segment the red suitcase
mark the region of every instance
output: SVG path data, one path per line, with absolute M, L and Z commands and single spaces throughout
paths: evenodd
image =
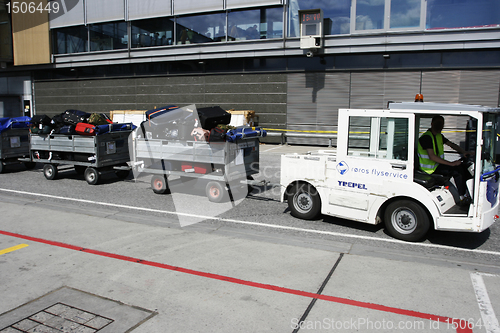
M 75 128 L 75 132 L 78 134 L 92 136 L 97 134 L 96 126 L 86 123 L 78 123 Z

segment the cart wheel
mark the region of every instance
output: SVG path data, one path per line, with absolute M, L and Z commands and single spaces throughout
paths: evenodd
M 5 170 L 5 164 L 4 166 L 3 162 L 0 161 L 0 174 L 4 172 L 3 171 Z
M 219 203 L 223 201 L 225 199 L 227 192 L 225 189 L 225 186 L 218 182 L 216 182 L 212 181 L 207 184 L 206 189 L 206 195 L 211 202 Z
M 95 185 L 98 183 L 99 179 L 99 173 L 95 168 L 91 167 L 87 167 L 84 174 L 85 179 L 89 185 Z
M 319 214 L 321 210 L 321 200 L 317 191 L 312 185 L 305 183 L 297 183 L 291 187 L 290 191 L 287 195 L 288 206 L 290 210 L 292 215 L 298 218 L 309 220 L 315 219 Z
M 130 174 L 130 170 L 119 170 L 115 172 L 116 176 L 121 179 L 125 179 L 128 178 L 129 174 Z
M 253 191 L 254 187 L 253 185 L 247 184 L 247 186 L 248 194 L 249 194 Z M 253 176 L 249 175 L 247 177 L 248 182 L 249 181 L 254 181 L 254 180 Z
M 25 162 L 24 164 L 26 169 L 29 170 L 31 170 L 35 168 L 36 166 L 36 162 Z
M 51 180 L 53 180 L 57 178 L 58 172 L 57 165 L 51 164 L 45 164 L 43 168 L 43 172 L 46 179 Z
M 169 190 L 166 177 L 161 175 L 153 175 L 151 179 L 151 189 L 152 187 L 154 193 L 159 194 L 163 194 L 168 192 Z
M 426 235 L 430 227 L 430 220 L 424 208 L 418 203 L 408 200 L 398 200 L 389 204 L 386 209 L 384 216 L 384 220 L 386 228 L 389 234 L 396 238 L 407 241 L 419 241 Z
M 74 168 L 77 174 L 79 175 L 83 175 L 85 173 L 86 167 L 84 166 L 79 165 L 75 165 Z

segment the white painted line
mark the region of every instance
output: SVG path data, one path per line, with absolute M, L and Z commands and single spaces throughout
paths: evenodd
M 482 276 L 487 274 L 475 273 L 470 273 L 471 278 L 479 308 L 483 322 L 484 327 L 487 333 L 500 333 L 500 325 L 497 319 L 489 297 L 487 291 L 484 281 Z M 492 276 L 488 274 L 487 276 Z
M 266 150 L 264 150 L 260 149 L 260 152 L 263 153 L 274 150 L 280 148 L 284 147 L 280 145 Z
M 141 211 L 160 213 L 181 216 L 199 218 L 206 220 L 211 220 L 231 223 L 265 227 L 275 229 L 294 231 L 304 232 L 312 234 L 328 235 L 354 239 L 360 239 L 390 243 L 402 244 L 415 247 L 443 249 L 459 251 L 470 253 L 484 254 L 500 256 L 500 252 L 489 251 L 476 249 L 466 249 L 443 245 L 423 243 L 415 243 L 407 242 L 395 239 L 390 239 L 366 236 L 347 234 L 336 232 L 315 230 L 309 229 L 285 226 L 275 225 L 264 223 L 246 221 L 216 217 L 170 211 L 124 205 L 118 204 L 99 202 L 89 200 L 63 197 L 46 194 L 36 193 L 0 188 L 0 191 L 28 195 L 43 197 L 61 200 L 77 202 L 110 207 L 127 209 Z

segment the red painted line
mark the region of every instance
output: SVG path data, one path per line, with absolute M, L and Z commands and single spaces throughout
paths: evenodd
M 311 298 L 363 308 L 428 320 L 446 323 L 456 328 L 457 333 L 471 333 L 473 332 L 466 321 L 443 316 L 433 315 L 411 310 L 407 310 L 381 305 L 332 296 L 325 295 L 293 289 L 255 282 L 231 277 L 212 273 L 204 272 L 176 266 L 150 261 L 140 259 L 102 251 L 85 248 L 60 242 L 52 241 L 43 239 L 0 230 L 0 234 L 49 245 L 72 250 L 83 252 L 100 256 L 144 265 L 183 273 L 232 283 L 252 287 L 279 292 L 287 294 Z

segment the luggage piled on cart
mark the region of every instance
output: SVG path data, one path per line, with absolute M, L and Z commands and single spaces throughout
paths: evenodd
M 29 123 L 32 119 L 29 117 L 20 117 L 10 118 L 0 118 L 0 174 L 4 171 L 4 166 L 11 164 L 16 164 L 20 163 L 19 159 L 25 158 L 29 157 Z M 28 161 L 24 163 L 27 169 L 33 169 L 37 164 Z
M 77 173 L 84 175 L 86 181 L 92 185 L 97 184 L 102 174 L 107 173 L 114 173 L 120 178 L 124 179 L 128 177 L 130 168 L 127 164 L 130 160 L 128 146 L 129 136 L 136 127 L 131 123 L 113 123 L 105 114 L 95 113 L 89 113 L 77 110 L 68 110 L 51 118 L 43 115 L 34 116 L 31 121 L 31 128 L 30 145 L 32 161 L 44 163 L 44 176 L 49 180 L 55 179 L 58 175 L 58 165 L 72 165 Z
M 242 133 L 239 137 L 227 137 L 231 115 L 218 106 L 201 108 L 189 107 L 180 108 L 172 105 L 146 111 L 146 120 L 140 124 L 134 144 L 134 149 L 132 165 L 137 172 L 151 174 L 151 186 L 154 192 L 160 194 L 170 192 L 167 178 L 171 176 L 180 177 L 181 181 L 200 183 L 205 187 L 205 192 L 210 201 L 220 202 L 231 196 L 228 192 L 230 183 L 247 189 L 246 181 L 254 174 L 258 173 L 259 155 L 259 137 L 265 136 L 265 131 L 249 129 L 245 130 L 234 128 L 235 132 Z M 250 132 L 254 133 L 253 137 Z

